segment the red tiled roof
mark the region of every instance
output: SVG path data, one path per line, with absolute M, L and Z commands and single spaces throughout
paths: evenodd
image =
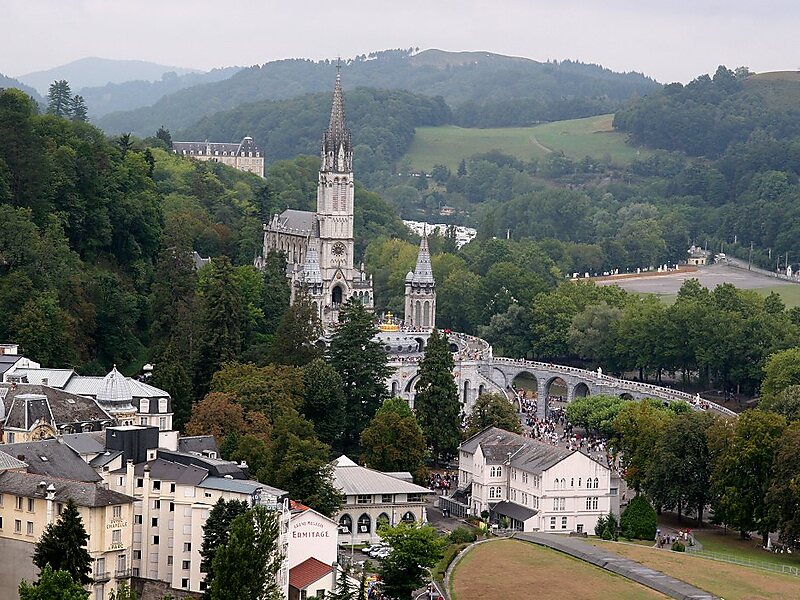
M 309 510 L 309 507 L 304 505 L 301 503 L 297 501 L 293 500 L 290 499 L 290 510 L 303 512 Z
M 298 590 L 303 590 L 326 575 L 332 572 L 332 566 L 325 564 L 312 556 L 289 570 L 289 582 L 290 586 Z

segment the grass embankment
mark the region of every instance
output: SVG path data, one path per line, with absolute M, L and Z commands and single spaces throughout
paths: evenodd
M 614 163 L 629 164 L 636 156 L 647 152 L 627 144 L 627 135 L 614 131 L 612 126 L 613 114 L 578 119 L 560 121 L 529 127 L 492 128 L 483 129 L 449 126 L 417 128 L 413 143 L 405 157 L 411 164 L 412 168 L 430 171 L 435 164 L 443 164 L 455 171 L 460 161 L 474 154 L 498 150 L 523 160 L 540 159 L 554 151 L 562 151 L 572 159 L 580 159 L 588 155 L 598 159 L 608 155 Z
M 713 529 L 693 530 L 694 536 L 703 546 L 703 551 L 728 555 L 738 558 L 752 561 L 777 565 L 787 565 L 800 568 L 800 554 L 778 554 L 763 550 L 761 546 L 761 539 L 756 537 L 750 540 L 742 540 L 737 532 L 727 531 L 715 528 Z
M 785 575 L 699 557 L 686 553 L 678 553 L 635 545 L 594 540 L 592 544 L 606 548 L 613 552 L 688 583 L 727 600 L 774 600 L 800 597 L 800 577 Z
M 583 600 L 604 600 L 611 598 L 618 600 L 634 600 L 666 597 L 650 589 L 589 564 L 556 551 L 516 540 L 501 540 L 482 544 L 469 551 L 456 566 L 451 579 L 453 600 L 494 600 L 502 598 L 579 598 Z

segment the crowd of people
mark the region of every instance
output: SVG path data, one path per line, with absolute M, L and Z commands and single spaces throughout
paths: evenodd
M 457 487 L 457 473 L 453 473 L 446 471 L 433 471 L 429 473 L 428 487 L 441 495 L 445 495 L 449 494 L 450 490 Z

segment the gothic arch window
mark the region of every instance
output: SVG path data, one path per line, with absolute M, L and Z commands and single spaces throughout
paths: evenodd
M 407 511 L 402 517 L 402 521 L 406 523 L 413 523 L 417 520 L 416 519 L 414 515 L 411 511 Z
M 340 517 L 339 522 L 339 531 L 342 533 L 348 534 L 352 533 L 352 518 L 347 514 L 345 514 Z
M 358 534 L 371 533 L 371 518 L 365 513 L 359 517 L 358 522 Z
M 340 193 L 340 186 L 337 178 L 333 184 L 332 197 L 332 211 L 339 211 Z
M 413 325 L 418 327 L 421 323 L 421 303 L 418 299 L 415 304 L 414 318 L 414 322 Z
M 397 396 L 398 390 L 398 383 L 394 380 L 391 385 L 391 396 L 393 397 Z
M 426 327 L 430 326 L 430 301 L 425 301 L 423 305 L 423 326 Z
M 342 303 L 343 299 L 343 291 L 341 286 L 337 285 L 333 288 L 331 298 L 332 304 L 337 305 Z
M 469 390 L 470 382 L 469 380 L 465 380 L 463 386 L 463 403 L 467 403 Z
M 390 521 L 389 517 L 387 513 L 382 513 L 377 517 L 376 522 L 377 529 L 384 525 L 388 526 L 390 525 Z

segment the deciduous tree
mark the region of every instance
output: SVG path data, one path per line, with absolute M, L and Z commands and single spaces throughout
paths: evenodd
M 467 420 L 467 437 L 471 436 L 488 427 L 492 426 L 516 433 L 522 433 L 520 418 L 514 405 L 505 397 L 499 394 L 489 393 L 478 397 Z
M 400 398 L 392 398 L 385 400 L 369 424 L 362 433 L 361 444 L 364 449 L 361 459 L 371 468 L 381 471 L 395 472 L 408 471 L 419 481 L 424 480 L 424 464 L 427 448 L 422 430 L 406 401 Z
M 294 302 L 283 314 L 278 325 L 270 350 L 270 362 L 284 365 L 303 366 L 324 354 L 317 344 L 322 333 L 322 328 L 315 306 L 303 291 L 298 291 Z
M 81 584 L 73 580 L 69 573 L 65 571 L 54 571 L 47 563 L 42 570 L 39 581 L 33 585 L 24 580 L 19 585 L 19 600 L 85 600 L 89 598 L 90 592 L 86 591 Z
M 439 536 L 435 529 L 429 526 L 419 526 L 415 524 L 401 523 L 394 527 L 385 526 L 379 529 L 379 534 L 383 540 L 389 544 L 392 553 L 380 563 L 379 573 L 384 584 L 384 593 L 391 598 L 404 599 L 410 598 L 413 591 L 421 587 L 430 568 L 440 560 L 447 542 L 445 538 Z
M 338 448 L 345 428 L 345 400 L 342 381 L 337 371 L 322 358 L 318 358 L 303 367 L 304 394 L 302 408 L 302 413 L 314 424 L 314 428 L 320 440 L 334 448 Z

